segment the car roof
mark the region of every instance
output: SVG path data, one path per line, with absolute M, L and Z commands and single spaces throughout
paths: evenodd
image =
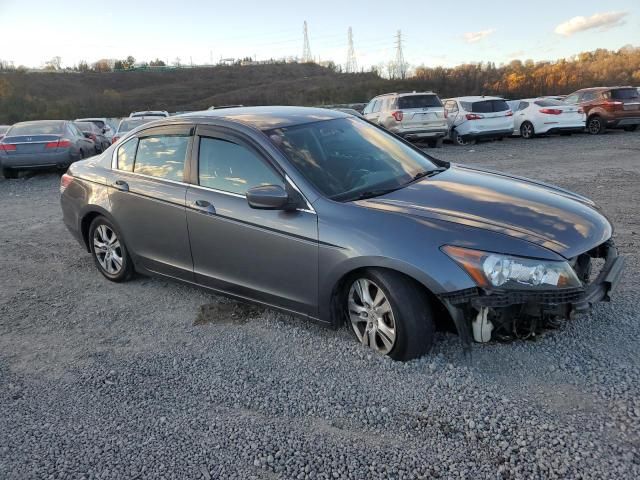
M 92 117 L 88 118 L 78 118 L 74 120 L 77 121 L 87 121 L 85 122 L 101 121 L 106 122 L 106 118 L 102 117 L 103 118 L 97 117 Z
M 464 96 L 460 97 L 455 97 L 444 99 L 447 100 L 456 100 L 468 102 L 474 102 L 486 100 L 503 100 L 505 99 L 501 97 L 489 96 Z
M 66 123 L 69 121 L 65 120 L 59 120 L 54 119 L 50 120 L 34 120 L 28 121 L 18 122 L 12 125 L 13 126 L 29 124 L 47 123 L 52 122 L 57 122 Z
M 329 109 L 310 107 L 276 106 L 261 106 L 257 107 L 239 107 L 188 113 L 171 117 L 173 119 L 197 119 L 201 120 L 222 119 L 247 124 L 259 129 L 264 130 L 291 126 L 338 118 L 351 118 L 351 114 Z

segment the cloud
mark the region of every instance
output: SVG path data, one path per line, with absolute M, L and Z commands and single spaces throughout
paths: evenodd
M 464 34 L 464 38 L 467 43 L 475 43 L 492 34 L 495 32 L 495 29 L 488 29 L 483 31 L 473 32 L 468 32 Z
M 597 13 L 589 17 L 580 16 L 574 17 L 556 26 L 555 33 L 564 36 L 568 37 L 576 33 L 596 28 L 602 31 L 624 24 L 624 17 L 628 15 L 628 12 L 606 12 L 602 13 Z

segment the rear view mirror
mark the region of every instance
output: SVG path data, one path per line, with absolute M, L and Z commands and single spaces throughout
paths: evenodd
M 289 203 L 289 196 L 285 190 L 280 185 L 266 185 L 262 186 L 257 186 L 250 189 L 246 192 L 246 196 L 248 203 L 251 208 L 267 210 L 281 210 L 286 208 Z

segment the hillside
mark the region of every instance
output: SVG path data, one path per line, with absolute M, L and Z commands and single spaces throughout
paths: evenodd
M 570 60 L 564 59 L 553 62 L 514 61 L 497 67 L 492 62 L 463 65 L 452 68 L 417 68 L 414 77 L 406 80 L 388 80 L 373 72 L 353 74 L 347 74 L 313 64 L 274 64 L 243 66 L 239 65 L 153 71 L 78 72 L 74 71 L 30 72 L 16 70 L 0 71 L 0 124 L 32 119 L 53 118 L 73 118 L 81 116 L 123 116 L 134 110 L 161 109 L 173 112 L 205 109 L 212 105 L 238 104 L 249 105 L 279 104 L 288 105 L 314 105 L 365 102 L 377 94 L 394 91 L 433 90 L 443 97 L 478 94 L 493 94 L 513 98 L 552 94 L 566 94 L 579 88 L 597 85 L 640 84 L 640 48 L 628 46 L 616 51 L 598 50 L 581 54 Z

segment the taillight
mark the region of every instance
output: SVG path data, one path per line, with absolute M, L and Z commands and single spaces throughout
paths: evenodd
M 0 144 L 0 150 L 7 152 L 12 151 L 16 151 L 16 145 L 14 144 Z
M 504 115 L 508 117 L 510 116 L 513 116 L 513 112 L 512 110 L 508 110 L 506 114 Z
M 603 101 L 604 105 L 614 106 L 618 106 L 623 105 L 623 103 L 622 101 L 618 101 L 608 100 L 604 102 Z
M 469 113 L 467 114 L 466 115 L 466 119 L 469 120 L 477 120 L 485 118 L 481 115 L 473 113 Z
M 399 122 L 403 120 L 403 112 L 401 111 L 396 111 L 392 112 L 392 115 L 395 120 Z
M 543 108 L 539 110 L 540 113 L 554 115 L 558 115 L 562 113 L 562 110 L 550 108 Z
M 66 173 L 62 175 L 60 183 L 60 193 L 62 194 L 70 184 L 71 184 L 73 180 L 73 176 L 70 175 Z
M 49 142 L 45 145 L 45 148 L 69 148 L 71 145 L 71 141 L 63 138 L 57 141 Z

